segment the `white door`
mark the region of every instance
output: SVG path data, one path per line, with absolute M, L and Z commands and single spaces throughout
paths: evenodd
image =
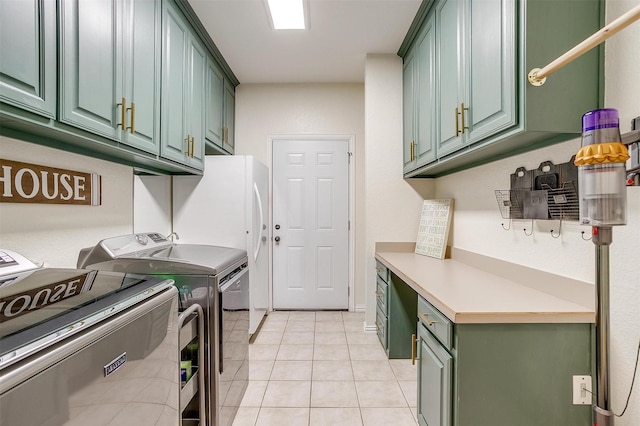
M 348 139 L 286 140 L 273 140 L 273 309 L 347 309 L 349 300 L 348 289 L 348 266 L 349 166 Z

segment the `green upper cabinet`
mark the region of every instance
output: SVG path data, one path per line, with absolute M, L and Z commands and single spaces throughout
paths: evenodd
M 425 33 L 434 32 L 433 73 L 430 78 L 433 89 L 426 94 L 414 87 L 409 92 L 420 98 L 413 101 L 414 111 L 406 107 L 410 101 L 405 100 L 404 177 L 427 177 L 443 175 L 518 153 L 579 136 L 581 114 L 599 106 L 601 88 L 599 82 L 600 65 L 598 49 L 594 49 L 552 76 L 543 87 L 532 87 L 527 81 L 527 72 L 534 67 L 542 67 L 598 30 L 600 26 L 600 2 L 596 0 L 579 0 L 568 2 L 555 2 L 543 0 L 503 0 L 489 1 L 467 0 L 424 0 L 399 52 L 404 59 L 405 99 L 408 92 L 407 85 L 416 85 L 416 72 L 409 73 L 406 66 L 416 62 L 416 49 L 425 42 Z M 412 157 L 406 154 L 408 140 L 406 134 L 408 124 L 407 111 L 415 118 L 418 113 L 415 106 L 423 103 L 423 97 L 427 97 L 426 103 L 434 106 L 436 115 L 433 136 L 413 147 L 413 158 L 426 149 L 419 146 L 428 145 L 432 151 L 425 161 L 406 161 Z M 418 129 L 424 122 L 431 127 L 432 117 L 419 117 Z
M 234 129 L 235 107 L 235 88 L 224 76 L 221 70 L 211 58 L 209 58 L 207 68 L 206 125 L 206 141 L 207 147 L 211 148 L 209 151 L 217 154 L 222 152 L 232 154 L 234 153 Z
M 211 143 L 222 149 L 224 110 L 223 111 L 224 92 L 224 77 L 219 68 L 210 57 L 207 62 L 207 91 L 206 114 L 206 141 Z
M 163 2 L 163 56 L 162 79 L 161 146 L 160 155 L 165 158 L 179 162 L 201 170 L 204 166 L 205 104 L 205 75 L 207 59 L 204 47 L 194 35 L 190 26 L 179 10 L 171 2 Z
M 0 1 L 0 51 L 2 55 L 0 62 L 0 101 L 49 118 L 56 118 L 56 4 L 54 0 L 23 0 L 21 1 Z
M 432 142 L 435 138 L 436 122 L 436 108 L 434 108 L 436 84 L 435 75 L 435 37 L 434 18 L 432 13 L 427 19 L 414 47 L 405 59 L 403 71 L 403 135 L 404 161 L 403 168 L 405 173 L 436 160 L 436 152 Z
M 159 3 L 152 0 L 99 0 L 88 2 L 77 0 L 62 0 L 61 5 L 60 35 L 61 39 L 60 78 L 60 121 L 101 136 L 153 153 L 158 153 L 159 107 L 159 35 L 160 28 Z

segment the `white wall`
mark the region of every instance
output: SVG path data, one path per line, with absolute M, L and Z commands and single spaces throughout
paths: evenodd
M 395 55 L 367 55 L 365 69 L 365 106 L 366 164 L 365 170 L 366 194 L 366 266 L 367 302 L 366 325 L 371 328 L 375 323 L 375 301 L 376 278 L 374 253 L 376 241 L 416 241 L 421 210 L 424 199 L 433 195 L 433 180 L 427 179 L 403 180 L 402 133 L 402 59 Z
M 172 231 L 172 222 L 171 199 L 172 181 L 170 176 L 134 176 L 133 233 L 154 232 L 158 232 L 164 235 L 169 235 Z
M 133 212 L 133 168 L 116 164 L 0 136 L 0 147 L 1 157 L 5 159 L 99 174 L 102 178 L 102 206 L 75 206 L 67 205 L 6 203 L 0 204 L 0 247 L 13 250 L 36 262 L 55 267 L 75 267 L 79 249 L 94 245 L 103 238 L 132 232 Z
M 355 143 L 353 159 L 355 164 L 355 263 L 355 309 L 364 309 L 365 303 L 364 268 L 364 219 L 365 211 L 364 188 L 364 89 L 362 84 L 241 84 L 236 89 L 236 125 L 235 130 L 236 154 L 245 155 L 252 155 L 269 167 L 270 153 L 269 137 L 287 135 L 355 135 Z
M 453 222 L 453 246 L 592 283 L 595 279 L 594 244 L 581 239 L 581 230 L 590 233 L 590 229 L 573 223 L 563 223 L 561 238 L 551 238 L 549 231 L 558 227 L 558 221 L 536 221 L 533 236 L 524 236 L 523 228 L 530 225 L 530 221 L 516 221 L 509 232 L 503 230 L 493 189 L 509 189 L 509 176 L 517 167 L 536 168 L 541 161 L 550 160 L 556 164 L 568 161 L 579 149 L 580 139 L 513 157 L 440 178 L 436 180 L 436 197 L 453 197 L 456 201 Z M 612 408 L 617 414 L 622 410 L 629 390 L 640 332 L 640 187 L 628 187 L 627 191 L 628 201 L 628 225 L 615 228 L 611 248 L 611 378 Z M 640 57 L 637 53 L 640 45 L 640 24 L 636 23 L 605 43 L 605 106 L 619 109 L 622 133 L 629 131 L 631 118 L 640 115 Z M 616 419 L 616 426 L 640 425 L 640 394 L 637 384 L 626 415 Z M 639 3 L 640 1 L 607 1 L 607 23 Z

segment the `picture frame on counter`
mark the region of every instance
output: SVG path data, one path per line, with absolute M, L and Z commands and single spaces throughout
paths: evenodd
M 453 206 L 453 199 L 433 199 L 431 200 L 424 200 L 420 220 L 416 242 L 415 253 L 440 259 L 444 259 L 447 245 L 452 216 Z

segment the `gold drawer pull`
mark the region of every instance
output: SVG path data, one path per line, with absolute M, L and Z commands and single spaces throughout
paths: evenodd
M 126 111 L 125 113 L 126 107 L 126 99 L 122 96 L 121 101 L 121 102 L 116 104 L 117 107 L 121 107 L 121 118 L 120 116 L 121 121 L 116 125 L 121 127 L 124 131 L 126 128 Z
M 130 133 L 132 134 L 135 133 L 135 104 L 134 102 L 131 103 L 131 107 L 125 109 L 128 111 L 130 110 L 131 112 L 131 126 L 127 126 L 126 129 L 130 129 Z
M 416 345 L 418 341 L 416 334 L 412 334 L 411 347 L 411 359 L 412 365 L 415 365 L 415 362 L 417 358 L 416 355 Z
M 423 313 L 420 313 L 419 316 L 421 320 L 427 324 L 427 326 L 432 327 L 436 324 L 437 321 L 430 320 L 427 314 Z
M 461 103 L 461 119 L 462 129 L 461 133 L 465 133 L 465 130 L 469 130 L 469 127 L 465 126 L 465 111 L 469 111 L 469 107 L 465 107 L 464 103 Z

